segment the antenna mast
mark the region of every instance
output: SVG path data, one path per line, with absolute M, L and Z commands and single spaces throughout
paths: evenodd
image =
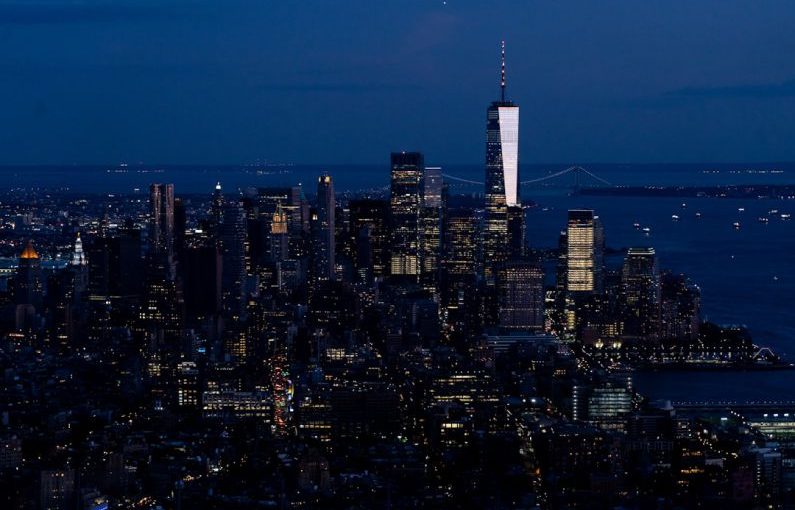
M 501 43 L 501 101 L 505 103 L 506 74 L 505 76 L 505 42 L 504 39 Z

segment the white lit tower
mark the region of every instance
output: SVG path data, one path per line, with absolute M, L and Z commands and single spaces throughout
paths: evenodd
M 505 45 L 503 40 L 501 55 L 501 96 L 499 101 L 492 102 L 487 111 L 485 184 L 484 264 L 486 281 L 493 284 L 496 267 L 507 260 L 509 249 L 508 208 L 521 207 L 519 191 L 518 145 L 519 135 L 519 107 L 511 101 L 506 100 L 505 53 Z

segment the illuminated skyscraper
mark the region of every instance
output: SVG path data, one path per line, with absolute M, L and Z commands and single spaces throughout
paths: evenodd
M 316 278 L 327 280 L 333 280 L 335 276 L 335 217 L 336 205 L 332 177 L 325 173 L 318 178 L 317 199 L 317 224 L 313 232 L 315 274 Z
M 222 264 L 222 302 L 224 311 L 231 316 L 239 316 L 243 313 L 244 304 L 246 272 L 245 259 L 247 234 L 245 213 L 240 203 L 236 202 L 229 202 L 224 206 L 223 217 L 223 224 L 221 230 Z
M 390 271 L 391 275 L 406 275 L 415 277 L 420 274 L 419 228 L 424 161 L 422 154 L 414 152 L 403 152 L 391 154 L 391 183 L 390 206 L 392 233 Z
M 507 255 L 509 260 L 521 259 L 526 253 L 526 237 L 525 212 L 523 206 L 512 206 L 507 208 L 508 245 Z
M 212 198 L 210 216 L 211 224 L 213 228 L 213 233 L 217 234 L 219 231 L 221 223 L 223 219 L 223 214 L 224 198 L 221 183 L 218 181 L 215 187 Z
M 419 228 L 420 242 L 420 279 L 422 286 L 432 293 L 436 292 L 438 288 L 439 274 L 439 261 L 442 237 L 442 207 L 426 207 L 421 207 L 420 214 L 420 224 Z
M 17 305 L 31 305 L 40 310 L 43 291 L 43 285 L 41 263 L 40 257 L 33 246 L 32 241 L 29 241 L 19 258 L 17 272 L 16 270 L 14 296 Z
M 363 199 L 354 199 L 349 202 L 350 218 L 350 237 L 351 249 L 353 255 L 354 268 L 358 276 L 359 281 L 369 283 L 375 278 L 385 276 L 389 271 L 388 229 L 389 203 L 383 200 Z
M 520 207 L 518 156 L 519 122 L 519 107 L 512 102 L 505 99 L 505 54 L 503 41 L 502 50 L 501 81 L 501 99 L 492 103 L 487 111 L 485 194 L 485 220 L 484 243 L 485 270 L 487 282 L 494 282 L 494 268 L 508 257 L 509 236 L 508 231 L 508 207 Z
M 654 248 L 630 248 L 625 259 L 622 272 L 622 290 L 627 313 L 625 325 L 625 332 L 630 335 L 645 337 L 655 336 L 659 331 L 661 307 L 661 288 L 660 279 L 655 252 Z
M 599 292 L 601 288 L 601 283 L 603 252 L 603 231 L 598 217 L 594 215 L 594 210 L 569 210 L 568 215 L 568 220 L 566 236 L 567 244 L 567 269 L 566 273 L 567 281 L 566 289 L 570 292 Z
M 499 306 L 499 325 L 505 328 L 523 330 L 542 330 L 544 323 L 544 277 L 542 269 L 531 262 L 517 261 L 504 263 L 498 270 Z
M 454 332 L 464 333 L 476 331 L 479 320 L 477 282 L 475 274 L 476 268 L 478 222 L 472 209 L 451 209 L 445 219 L 442 289 L 442 303 L 448 326 Z
M 422 198 L 424 207 L 428 207 L 437 208 L 442 206 L 442 196 L 443 180 L 441 167 L 427 167 L 424 170 Z
M 288 218 L 280 203 L 273 215 L 270 230 L 270 255 L 272 262 L 279 263 L 287 259 L 289 252 L 288 223 Z
M 150 237 L 149 242 L 151 254 L 167 255 L 170 256 L 173 252 L 174 230 L 174 184 L 152 184 L 150 187 Z
M 72 259 L 70 263 L 71 268 L 74 274 L 74 293 L 76 298 L 79 298 L 88 287 L 88 261 L 84 253 L 82 240 L 79 233 L 78 233 L 76 237 Z

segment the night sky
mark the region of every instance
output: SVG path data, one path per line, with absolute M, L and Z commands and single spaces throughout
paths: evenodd
M 303 163 L 382 163 L 393 150 L 421 150 L 432 163 L 482 163 L 484 155 L 485 110 L 498 95 L 499 41 L 506 39 L 508 58 L 508 97 L 522 106 L 520 159 L 525 163 L 652 162 L 743 162 L 795 160 L 795 1 L 607 0 L 446 0 L 329 0 L 323 1 L 221 0 L 0 0 L 0 164 L 145 163 L 245 163 L 261 160 Z

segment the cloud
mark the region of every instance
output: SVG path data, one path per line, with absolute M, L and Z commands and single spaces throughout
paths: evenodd
M 179 7 L 173 3 L 170 4 L 146 1 L 100 0 L 0 0 L 0 25 L 41 25 L 87 23 L 98 23 L 120 21 L 130 21 L 162 16 L 172 13 Z
M 791 97 L 795 96 L 795 80 L 790 80 L 780 83 L 759 84 L 753 85 L 739 85 L 708 87 L 687 87 L 669 91 L 663 95 L 670 97 L 737 98 L 768 98 Z

